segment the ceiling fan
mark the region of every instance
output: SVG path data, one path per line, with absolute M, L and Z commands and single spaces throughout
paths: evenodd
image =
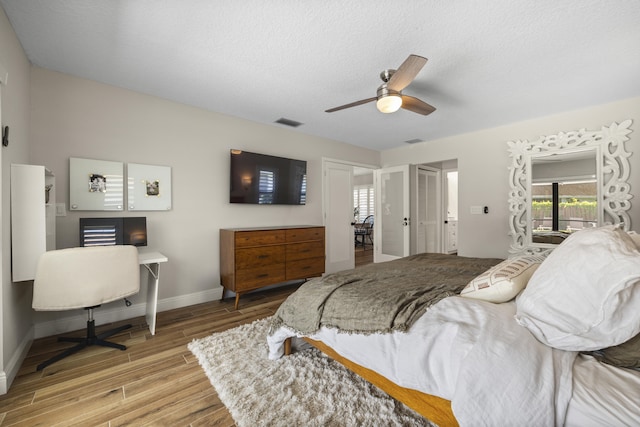
M 435 111 L 434 107 L 419 99 L 414 97 L 402 94 L 401 91 L 411 83 L 422 68 L 427 63 L 427 58 L 412 54 L 403 62 L 397 70 L 391 69 L 384 70 L 379 74 L 384 83 L 377 90 L 377 96 L 357 101 L 347 104 L 329 109 L 324 111 L 329 113 L 375 101 L 378 110 L 384 113 L 391 113 L 396 111 L 401 108 L 423 115 L 427 115 Z

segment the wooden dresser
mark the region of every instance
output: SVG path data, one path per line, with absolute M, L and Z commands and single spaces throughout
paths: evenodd
M 290 226 L 286 227 L 250 228 L 220 229 L 220 275 L 221 285 L 227 290 L 235 292 L 235 307 L 237 310 L 240 294 L 263 287 L 287 281 L 321 276 L 325 269 L 325 228 L 321 226 Z

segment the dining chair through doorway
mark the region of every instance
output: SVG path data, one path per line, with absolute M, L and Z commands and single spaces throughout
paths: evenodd
M 355 224 L 354 229 L 355 247 L 361 245 L 363 248 L 366 247 L 366 240 L 368 239 L 370 244 L 373 245 L 372 235 L 373 237 L 374 215 L 369 215 L 364 219 L 362 223 Z

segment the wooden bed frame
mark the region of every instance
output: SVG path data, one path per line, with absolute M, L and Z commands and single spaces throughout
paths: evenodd
M 451 401 L 442 398 L 399 386 L 383 376 L 373 371 L 347 359 L 340 355 L 330 347 L 322 342 L 305 337 L 304 340 L 361 377 L 382 390 L 397 400 L 403 403 L 429 420 L 437 424 L 441 427 L 457 426 L 459 425 L 451 409 Z M 285 341 L 285 355 L 291 354 L 291 337 Z

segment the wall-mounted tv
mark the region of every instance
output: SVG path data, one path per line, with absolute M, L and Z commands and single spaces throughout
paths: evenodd
M 230 203 L 261 204 L 292 205 L 304 205 L 306 201 L 306 190 L 307 186 L 306 175 L 306 161 L 267 155 L 232 149 L 230 153 Z

